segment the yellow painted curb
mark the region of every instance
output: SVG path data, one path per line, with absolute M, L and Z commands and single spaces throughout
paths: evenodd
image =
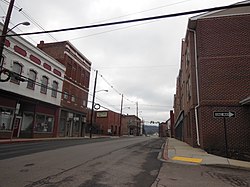
M 173 160 L 182 161 L 186 162 L 201 163 L 202 161 L 203 160 L 199 158 L 195 158 L 185 157 L 176 156 L 171 159 Z

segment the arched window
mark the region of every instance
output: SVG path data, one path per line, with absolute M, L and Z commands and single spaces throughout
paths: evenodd
M 52 88 L 52 95 L 51 96 L 56 98 L 57 97 L 58 83 L 59 82 L 53 81 Z
M 30 70 L 29 72 L 29 76 L 27 86 L 27 88 L 34 90 L 35 88 L 35 83 L 37 75 L 37 72 L 33 70 Z
M 22 65 L 21 64 L 17 62 L 13 62 L 12 72 L 13 71 L 15 73 L 14 76 L 11 77 L 10 81 L 17 84 L 20 84 L 20 80 L 17 78 L 20 78 L 19 74 L 20 75 L 21 75 L 22 69 Z
M 40 92 L 46 94 L 47 94 L 48 81 L 48 77 L 44 76 L 42 78 L 41 84 L 41 88 Z

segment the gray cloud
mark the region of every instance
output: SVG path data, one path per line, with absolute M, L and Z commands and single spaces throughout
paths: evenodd
M 97 101 L 108 107 L 113 109 L 118 113 L 120 108 L 121 96 L 109 86 L 110 84 L 127 98 L 133 101 L 138 101 L 139 105 L 139 115 L 147 121 L 166 121 L 169 117 L 169 112 L 172 108 L 175 89 L 176 79 L 178 72 L 180 60 L 181 41 L 185 36 L 185 31 L 189 15 L 184 17 L 172 18 L 149 23 L 145 23 L 138 25 L 138 23 L 101 28 L 51 34 L 59 40 L 68 40 L 91 61 L 94 69 L 98 69 L 100 74 L 110 83 L 108 84 L 99 76 L 97 89 L 109 89 L 109 93 L 97 93 Z M 109 22 L 119 20 L 138 18 L 191 10 L 231 4 L 237 2 L 236 0 L 206 0 L 202 1 L 196 0 L 178 1 L 174 0 L 170 1 L 161 0 L 157 1 L 151 0 L 105 0 L 76 0 L 72 1 L 52 0 L 35 0 L 31 1 L 25 0 L 19 0 L 17 6 L 20 7 L 47 30 L 87 25 L 103 20 Z M 13 13 L 11 21 L 13 24 L 28 20 L 22 14 L 16 10 Z M 27 37 L 26 38 L 35 44 L 42 40 L 49 42 L 54 41 L 47 35 L 41 35 L 37 36 L 30 36 L 34 41 Z M 124 106 L 130 106 L 130 109 L 124 109 L 124 113 L 128 113 L 135 114 L 135 103 L 124 99 Z M 20 27 L 23 32 L 39 30 L 33 24 L 28 28 Z M 90 93 L 93 89 L 94 73 L 92 71 Z M 0 2 L 2 9 L 0 11 L 7 8 L 4 2 Z M 140 12 L 136 14 L 130 13 Z M 151 9 L 151 11 L 144 11 Z

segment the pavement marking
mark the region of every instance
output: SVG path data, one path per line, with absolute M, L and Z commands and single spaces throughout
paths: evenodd
M 182 161 L 186 162 L 201 163 L 202 161 L 203 160 L 199 158 L 195 158 L 185 157 L 176 156 L 171 159 L 173 160 Z

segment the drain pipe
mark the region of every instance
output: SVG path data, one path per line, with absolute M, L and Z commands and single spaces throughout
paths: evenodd
M 196 31 L 192 29 L 187 29 L 190 31 L 194 33 L 194 40 L 195 56 L 195 65 L 196 81 L 196 85 L 197 101 L 197 105 L 195 107 L 195 117 L 196 129 L 197 141 L 197 145 L 200 146 L 200 142 L 199 127 L 198 112 L 198 108 L 200 105 L 200 96 L 199 89 L 198 72 L 198 67 L 197 46 L 196 35 Z

